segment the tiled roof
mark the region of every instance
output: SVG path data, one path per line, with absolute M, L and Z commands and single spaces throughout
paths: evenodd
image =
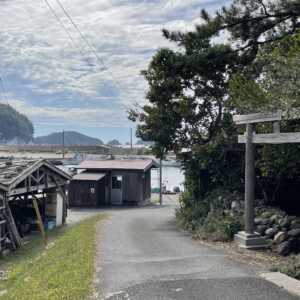
M 144 159 L 146 160 L 140 159 L 129 160 L 123 159 L 125 160 L 113 160 L 91 161 L 84 161 L 80 164 L 78 168 L 80 169 L 95 170 L 134 170 L 145 171 L 149 169 L 154 167 L 156 169 L 157 165 L 153 160 L 149 159 Z

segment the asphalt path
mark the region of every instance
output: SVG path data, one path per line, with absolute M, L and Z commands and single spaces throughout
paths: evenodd
M 259 277 L 260 272 L 265 271 L 256 266 L 237 262 L 231 259 L 225 252 L 202 245 L 198 242 L 191 239 L 189 235 L 179 230 L 174 221 L 174 211 L 176 202 L 168 199 L 163 207 L 156 206 L 140 208 L 116 209 L 109 211 L 110 217 L 102 227 L 99 236 L 99 251 L 97 263 L 96 288 L 100 299 L 120 300 L 124 299 L 141 300 L 197 299 L 202 300 L 283 300 L 295 300 L 300 298 L 291 295 L 283 290 Z

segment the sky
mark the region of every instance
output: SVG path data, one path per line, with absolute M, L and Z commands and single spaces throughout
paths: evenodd
M 147 90 L 147 83 L 139 73 L 146 68 L 152 57 L 159 48 L 172 46 L 162 36 L 161 29 L 165 29 L 187 31 L 193 29 L 194 25 L 200 22 L 200 12 L 203 8 L 212 13 L 224 5 L 229 4 L 229 0 L 60 0 L 62 4 L 80 30 L 93 51 L 84 42 L 56 0 L 47 0 L 53 10 L 49 9 L 45 0 L 0 0 L 0 75 L 3 83 L 0 87 L 0 101 L 11 105 L 29 118 L 33 122 L 36 136 L 44 135 L 60 130 L 74 130 L 107 141 L 117 137 L 122 143 L 128 142 L 130 138 L 130 129 L 137 125 L 127 120 L 126 109 L 137 103 L 142 104 L 146 103 L 145 95 Z

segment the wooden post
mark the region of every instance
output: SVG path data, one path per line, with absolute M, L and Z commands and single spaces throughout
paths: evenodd
M 5 197 L 6 204 L 5 209 L 6 213 L 6 217 L 8 224 L 8 228 L 9 234 L 12 240 L 14 247 L 15 248 L 19 248 L 22 244 L 22 240 L 20 236 L 16 225 L 12 214 L 10 208 L 7 197 L 6 195 Z
M 161 206 L 163 202 L 162 189 L 162 158 L 160 158 L 159 165 L 159 185 L 160 189 L 159 200 Z
M 255 147 L 252 141 L 253 139 L 253 124 L 247 124 L 246 133 L 246 152 L 245 175 L 245 230 L 247 234 L 254 234 L 254 210 L 255 188 Z
M 64 160 L 65 157 L 65 132 L 63 129 L 62 134 L 62 156 Z
M 37 216 L 38 224 L 40 231 L 44 240 L 45 245 L 47 245 L 47 239 L 45 231 L 42 220 L 38 205 L 36 198 L 33 196 L 32 195 L 32 199 L 35 211 Z
M 280 122 L 277 121 L 273 123 L 273 133 L 280 133 Z
M 131 152 L 133 149 L 133 135 L 132 128 L 130 128 L 130 140 Z

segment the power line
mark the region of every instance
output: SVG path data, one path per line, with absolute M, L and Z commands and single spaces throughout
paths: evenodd
M 80 37 L 96 58 L 97 60 L 102 66 L 110 75 L 113 81 L 115 86 L 122 90 L 127 94 L 128 94 L 126 90 L 122 88 L 121 84 L 118 81 L 118 80 L 106 65 L 102 58 L 98 55 L 97 51 L 95 48 L 89 41 L 75 22 L 71 16 L 63 5 L 60 0 L 56 0 L 57 3 L 65 15 L 78 33 Z M 59 16 L 56 13 L 51 5 L 50 5 L 48 0 L 44 0 L 51 11 L 55 17 L 64 29 L 68 35 L 69 37 L 73 42 L 74 45 L 75 43 L 73 38 L 66 27 L 63 23 Z M 127 109 L 131 109 L 126 105 L 122 103 L 121 104 L 122 106 Z
M 50 4 L 48 0 L 44 0 L 44 1 L 51 12 L 56 19 L 59 23 L 60 25 L 68 36 L 71 42 L 75 48 L 79 48 L 78 49 L 82 55 L 85 55 L 84 51 L 79 47 L 74 39 L 70 33 L 67 28 L 63 23 L 60 18 L 56 13 L 52 6 Z
M 120 90 L 124 90 L 123 89 L 114 75 L 109 69 L 104 62 L 100 57 L 97 52 L 95 48 L 89 41 L 82 32 L 71 16 L 67 11 L 63 5 L 59 0 L 56 0 L 57 3 L 62 10 L 65 15 L 71 23 L 80 36 L 81 38 L 90 50 L 93 53 L 97 60 L 102 66 L 106 71 L 108 71 L 116 87 L 117 86 Z M 74 40 L 61 20 L 54 10 L 52 6 L 49 4 L 48 0 L 44 0 L 51 11 L 55 17 L 64 29 L 74 44 Z M 129 108 L 124 105 L 124 106 L 127 110 Z
M 70 15 L 60 1 L 61 0 L 56 0 L 57 3 L 60 7 L 66 16 L 72 24 L 76 30 L 79 34 L 82 39 L 92 52 L 103 67 L 108 70 L 103 60 L 101 59 L 96 51 L 95 47 L 92 45 L 81 31 L 77 24 L 74 21 Z
M 99 56 L 95 48 L 89 41 L 82 32 L 79 27 L 75 22 L 71 16 L 67 11 L 63 5 L 60 0 L 56 0 L 57 3 L 60 7 L 66 16 L 79 34 L 81 38 L 90 49 L 100 63 L 110 74 L 116 86 L 120 89 L 122 89 L 121 85 L 118 82 L 114 75 L 109 69 L 104 62 Z

